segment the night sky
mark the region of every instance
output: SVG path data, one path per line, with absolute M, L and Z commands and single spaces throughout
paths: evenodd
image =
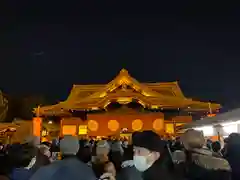
M 132 76 L 141 82 L 153 82 L 178 81 L 185 95 L 195 99 L 217 101 L 227 108 L 240 107 L 240 87 L 238 83 L 240 75 L 240 6 L 236 5 L 217 4 L 201 1 L 201 5 L 196 2 L 172 1 L 155 4 L 144 1 L 137 2 L 113 1 L 87 1 L 87 3 L 71 4 L 66 1 L 58 3 L 46 3 L 42 1 L 27 3 L 10 1 L 4 8 L 4 16 L 1 16 L 0 39 L 0 60 L 1 64 L 0 79 L 0 88 L 7 94 L 21 95 L 42 94 L 53 100 L 65 100 L 73 84 L 84 84 L 107 83 L 115 77 L 122 68 L 126 68 Z

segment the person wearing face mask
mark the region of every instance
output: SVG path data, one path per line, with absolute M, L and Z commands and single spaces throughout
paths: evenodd
M 145 180 L 158 180 L 162 178 L 165 180 L 171 180 L 180 179 L 173 177 L 168 168 L 165 160 L 167 156 L 166 153 L 167 153 L 166 146 L 166 142 L 162 140 L 161 139 L 159 135 L 152 131 L 144 131 L 142 132 L 136 132 L 134 133 L 132 138 L 134 149 L 134 153 L 133 162 L 135 166 L 138 171 L 142 172 L 142 179 Z

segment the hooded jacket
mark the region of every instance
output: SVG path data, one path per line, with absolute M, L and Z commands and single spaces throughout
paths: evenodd
M 184 176 L 190 180 L 210 180 L 214 179 L 221 180 L 230 180 L 231 178 L 231 168 L 228 162 L 224 159 L 223 158 L 214 156 L 211 151 L 203 149 L 192 149 L 194 150 L 183 152 L 179 151 L 175 153 L 173 153 L 173 162 L 179 166 L 177 167 L 183 168 L 183 176 Z M 175 154 L 178 153 L 177 155 Z

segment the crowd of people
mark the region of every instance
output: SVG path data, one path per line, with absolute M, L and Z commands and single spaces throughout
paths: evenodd
M 202 132 L 194 130 L 187 130 L 182 136 L 172 140 L 168 140 L 162 139 L 159 135 L 152 131 L 133 132 L 132 136 L 132 140 L 130 144 L 127 140 L 122 141 L 106 139 L 98 140 L 80 140 L 75 136 L 64 136 L 59 143 L 50 143 L 44 142 L 40 144 L 33 139 L 21 144 L 19 143 L 8 145 L 0 144 L 0 180 L 101 180 L 183 180 L 240 180 L 240 161 L 239 157 L 240 135 L 235 133 L 230 135 L 222 142 L 217 141 L 213 142 L 205 140 Z M 61 155 L 61 159 L 58 158 L 58 151 Z

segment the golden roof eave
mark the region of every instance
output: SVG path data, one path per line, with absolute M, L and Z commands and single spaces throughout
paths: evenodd
M 142 83 L 146 86 L 152 89 L 152 88 L 154 89 L 158 89 L 160 90 L 164 88 L 170 89 L 177 97 L 180 97 L 185 98 L 185 97 L 178 83 L 178 81 L 173 81 L 175 82 L 169 82 L 153 83 Z
M 69 115 L 72 113 L 69 113 L 67 109 L 65 107 L 63 102 L 61 102 L 59 103 L 54 105 L 46 106 L 35 108 L 33 109 L 33 113 L 37 115 L 37 114 L 41 116 L 44 115 L 50 116 L 57 115 L 61 115 L 59 116 L 65 115 Z
M 121 99 L 136 99 L 144 105 L 144 107 L 149 107 L 153 106 L 167 108 L 182 108 L 187 110 L 185 111 L 208 111 L 209 107 L 208 103 L 193 100 L 184 96 L 179 86 L 177 81 L 173 82 L 159 83 L 140 83 L 135 79 L 130 76 L 127 70 L 123 69 L 120 72 L 112 81 L 105 85 L 104 84 L 82 85 L 74 85 L 66 101 L 60 103 L 55 105 L 49 106 L 40 107 L 41 113 L 69 113 L 68 110 L 73 109 L 78 109 L 83 110 L 95 108 L 95 109 L 104 107 L 110 102 Z M 117 88 L 124 85 L 130 86 L 132 88 L 132 92 Z M 220 104 L 211 104 L 212 111 L 213 110 L 221 108 Z M 170 93 L 168 96 L 168 91 Z
M 121 97 L 117 96 L 107 96 L 103 98 L 92 98 L 91 101 L 82 101 L 71 103 L 67 101 L 61 103 L 56 105 L 41 108 L 41 113 L 47 112 L 45 113 L 51 114 L 51 112 L 58 112 L 60 115 L 61 113 L 60 111 L 63 111 L 62 113 L 66 113 L 64 111 L 73 110 L 100 109 L 102 109 L 106 107 L 110 102 L 119 100 L 119 98 L 129 98 L 129 103 L 132 99 L 136 99 L 139 100 L 144 107 L 150 107 L 154 106 L 158 108 L 163 108 L 167 109 L 180 108 L 187 111 L 207 111 L 209 106 L 209 104 L 204 102 L 194 101 L 190 99 L 174 98 L 169 99 L 167 98 L 163 99 L 148 97 L 143 97 L 145 96 L 139 94 L 135 94 L 135 95 Z M 211 104 L 211 105 L 212 110 L 216 110 L 222 107 L 218 104 Z

